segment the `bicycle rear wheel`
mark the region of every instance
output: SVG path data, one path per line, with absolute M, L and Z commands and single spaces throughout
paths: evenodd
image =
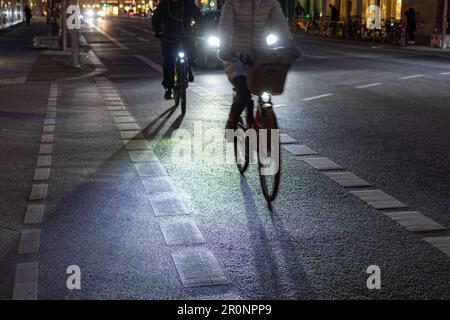
M 278 127 L 276 116 L 271 107 L 259 106 L 257 110 L 256 120 L 258 131 L 258 171 L 264 197 L 269 204 L 276 198 L 279 188 L 281 177 L 281 162 L 280 145 Z M 260 134 L 260 129 L 266 129 L 267 133 L 265 136 Z M 276 138 L 272 141 L 272 135 Z

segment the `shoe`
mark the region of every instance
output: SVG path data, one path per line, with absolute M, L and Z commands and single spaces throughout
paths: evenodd
M 165 101 L 166 100 L 168 100 L 172 99 L 172 89 L 166 89 L 164 96 Z
M 188 80 L 189 82 L 193 82 L 194 80 L 194 75 L 193 68 L 191 65 L 188 69 Z

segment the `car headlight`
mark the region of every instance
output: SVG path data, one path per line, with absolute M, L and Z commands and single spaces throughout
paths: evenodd
M 209 36 L 207 39 L 208 45 L 214 48 L 219 48 L 220 46 L 220 38 L 219 38 L 215 36 Z

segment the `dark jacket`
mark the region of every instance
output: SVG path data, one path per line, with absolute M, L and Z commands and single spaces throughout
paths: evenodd
M 162 33 L 167 37 L 185 34 L 191 34 L 192 30 L 191 21 L 193 20 L 198 24 L 201 20 L 202 15 L 199 8 L 195 4 L 194 0 L 161 0 L 154 12 L 152 19 L 152 27 L 155 34 Z

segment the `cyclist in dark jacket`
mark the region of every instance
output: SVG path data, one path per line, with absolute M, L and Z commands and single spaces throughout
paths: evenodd
M 172 96 L 172 90 L 174 86 L 174 64 L 181 45 L 188 58 L 189 64 L 189 81 L 193 81 L 193 75 L 192 66 L 195 66 L 195 44 L 192 37 L 193 33 L 192 22 L 200 23 L 202 15 L 194 0 L 161 0 L 154 12 L 152 20 L 152 26 L 156 38 L 161 38 L 161 44 L 163 59 L 163 68 L 164 78 L 162 84 L 166 90 L 164 98 L 169 100 Z

